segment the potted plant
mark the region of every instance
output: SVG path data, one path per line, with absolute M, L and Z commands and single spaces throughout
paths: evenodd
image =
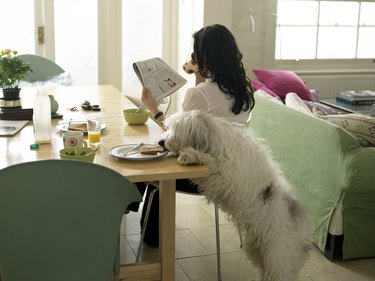
M 0 51 L 0 88 L 2 88 L 3 94 L 3 98 L 6 100 L 12 100 L 19 99 L 20 88 L 18 87 L 20 80 L 27 76 L 29 71 L 32 71 L 31 67 L 29 63 L 25 63 L 21 58 L 17 57 L 17 51 L 8 49 Z

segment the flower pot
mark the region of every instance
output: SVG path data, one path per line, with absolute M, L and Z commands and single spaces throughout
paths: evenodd
M 16 100 L 20 98 L 20 92 L 21 88 L 15 87 L 17 88 L 8 88 L 2 89 L 3 93 L 3 99 L 6 100 Z

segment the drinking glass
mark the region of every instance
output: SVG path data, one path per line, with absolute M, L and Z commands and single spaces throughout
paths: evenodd
M 98 149 L 99 145 L 100 145 L 101 133 L 101 118 L 97 116 L 90 116 L 92 117 L 88 117 L 87 122 L 88 138 L 90 147 L 94 149 L 94 150 Z

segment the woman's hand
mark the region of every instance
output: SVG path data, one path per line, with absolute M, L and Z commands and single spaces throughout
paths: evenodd
M 154 98 L 150 95 L 148 90 L 145 88 L 143 88 L 142 93 L 141 99 L 143 104 L 149 109 L 152 115 L 156 115 L 159 112 L 158 107 Z
M 159 111 L 158 107 L 155 100 L 152 96 L 147 89 L 143 88 L 142 92 L 142 96 L 141 98 L 143 105 L 147 107 L 149 110 L 151 114 L 151 116 L 155 116 Z M 164 125 L 165 116 L 162 114 L 161 116 L 153 120 L 164 130 L 165 130 Z

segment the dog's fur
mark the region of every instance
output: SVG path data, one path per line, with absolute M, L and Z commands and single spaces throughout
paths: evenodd
M 199 185 L 200 191 L 205 195 L 208 202 L 214 202 L 227 214 L 229 218 L 242 233 L 244 240 L 244 249 L 248 257 L 260 270 L 261 281 L 292 281 L 297 280 L 299 271 L 307 259 L 312 243 L 312 226 L 302 207 L 297 201 L 288 182 L 263 142 L 249 129 L 242 125 L 229 122 L 224 119 L 195 111 L 175 114 L 166 119 L 166 131 L 163 136 L 165 148 L 178 154 L 178 162 L 184 165 L 202 163 L 210 169 L 210 176 L 206 178 L 194 179 L 193 182 Z

